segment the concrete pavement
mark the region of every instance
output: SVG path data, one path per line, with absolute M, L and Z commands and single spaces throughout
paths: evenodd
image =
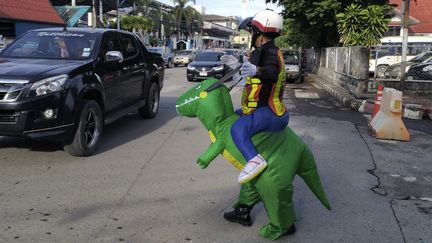
M 174 103 L 177 97 L 194 84 L 186 81 L 184 68 L 167 69 L 166 85 L 162 93 L 160 112 L 154 120 L 142 120 L 132 114 L 112 124 L 105 129 L 102 143 L 98 154 L 88 158 L 77 158 L 66 155 L 56 144 L 38 143 L 0 137 L 0 242 L 271 242 L 260 237 L 258 231 L 268 220 L 262 205 L 257 205 L 253 211 L 254 226 L 246 227 L 223 220 L 223 212 L 231 209 L 230 205 L 235 201 L 239 188 L 236 180 L 238 172 L 220 156 L 205 170 L 201 170 L 195 162 L 200 153 L 205 150 L 210 143 L 207 133 L 198 120 L 179 116 L 175 113 Z M 427 189 L 416 195 L 407 190 L 402 196 L 398 194 L 401 183 L 407 188 L 427 187 L 430 174 L 426 156 L 430 154 L 430 135 L 419 132 L 412 146 L 402 143 L 394 145 L 368 138 L 365 119 L 362 114 L 345 108 L 318 86 L 306 84 L 288 86 L 286 101 L 291 113 L 289 126 L 309 144 L 316 158 L 321 178 L 334 210 L 328 211 L 319 203 L 301 180 L 295 179 L 294 203 L 297 215 L 297 233 L 281 238 L 279 242 L 432 242 L 430 231 L 424 230 L 431 221 L 430 207 L 427 200 L 431 195 Z M 231 94 L 237 107 L 240 91 L 238 86 Z M 396 166 L 390 168 L 386 162 Z M 420 164 L 413 164 L 415 159 Z

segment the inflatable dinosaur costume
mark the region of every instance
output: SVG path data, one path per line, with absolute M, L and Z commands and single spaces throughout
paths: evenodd
M 252 138 L 258 152 L 266 159 L 268 166 L 261 174 L 249 182 L 242 185 L 237 204 L 252 206 L 262 201 L 269 218 L 270 223 L 261 228 L 260 234 L 264 237 L 274 240 L 285 234 L 295 221 L 295 213 L 292 199 L 293 191 L 292 182 L 296 174 L 300 175 L 311 190 L 326 208 L 330 210 L 330 205 L 322 187 L 313 155 L 309 149 L 304 143 L 288 126 L 284 131 L 276 133 L 260 132 Z M 230 130 L 232 125 L 239 117 L 234 111 L 232 101 L 227 87 L 216 79 L 210 78 L 194 86 L 177 100 L 176 107 L 178 114 L 189 117 L 197 117 L 208 131 L 213 143 L 199 157 L 197 162 L 203 170 L 221 153 L 227 160 L 240 170 L 246 162 L 232 140 Z

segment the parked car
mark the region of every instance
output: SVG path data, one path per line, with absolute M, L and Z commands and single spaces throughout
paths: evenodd
M 0 136 L 12 136 L 43 140 L 57 141 L 63 143 L 65 151 L 75 156 L 88 156 L 95 153 L 105 125 L 132 111 L 137 111 L 141 117 L 154 118 L 158 112 L 160 92 L 163 86 L 164 74 L 163 60 L 160 55 L 148 52 L 142 43 L 130 32 L 108 29 L 72 28 L 50 28 L 27 32 L 7 47 L 0 55 Z
M 162 57 L 164 61 L 167 68 L 173 67 L 174 53 L 170 51 L 170 49 L 169 48 L 161 47 L 150 47 L 149 46 L 148 51 L 160 54 Z
M 301 65 L 301 61 L 300 54 L 298 50 L 281 50 L 284 58 L 286 75 L 286 82 L 302 83 L 304 80 L 304 75 L 302 72 Z
M 428 51 L 430 52 L 425 52 L 418 55 L 411 59 L 406 62 L 406 71 L 408 71 L 411 66 L 416 64 L 430 62 L 432 61 L 432 51 Z M 397 63 L 389 66 L 387 68 L 385 72 L 385 78 L 392 79 L 396 79 L 400 78 L 401 72 L 401 63 Z
M 174 61 L 174 66 L 183 65 L 187 66 L 187 65 L 193 61 L 197 54 L 195 50 L 183 50 L 179 51 L 175 54 L 173 59 Z
M 401 54 L 401 47 L 382 47 L 383 49 L 376 50 L 372 50 L 370 54 L 369 67 L 369 73 L 371 74 L 376 73 L 376 77 L 381 78 L 385 78 L 385 73 L 388 66 L 401 62 L 402 55 Z M 415 57 L 415 55 L 409 54 L 407 56 L 407 60 L 408 60 Z
M 410 67 L 406 74 L 406 80 L 410 81 L 417 80 L 432 80 L 432 62 L 427 62 L 429 63 L 424 63 L 413 65 Z
M 230 69 L 227 65 L 221 64 L 220 57 L 226 53 L 219 51 L 201 51 L 196 57 L 194 61 L 187 66 L 187 81 L 193 81 L 198 79 L 202 80 L 206 79 L 210 77 L 214 77 L 219 79 L 225 75 Z

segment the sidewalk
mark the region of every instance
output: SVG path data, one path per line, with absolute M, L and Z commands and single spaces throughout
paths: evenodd
M 308 77 L 315 81 L 315 82 L 319 84 L 328 92 L 346 106 L 363 113 L 371 114 L 373 110 L 374 106 L 374 99 L 363 100 L 357 99 L 347 90 L 343 88 L 332 83 L 324 78 L 319 76 L 315 74 L 308 74 Z M 423 96 L 403 95 L 403 117 L 411 119 L 432 119 L 432 96 Z

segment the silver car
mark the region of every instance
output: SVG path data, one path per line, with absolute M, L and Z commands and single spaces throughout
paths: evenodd
M 187 66 L 187 65 L 193 61 L 196 56 L 196 51 L 192 50 L 181 50 L 183 51 L 178 51 L 174 56 L 174 66 L 183 65 Z

